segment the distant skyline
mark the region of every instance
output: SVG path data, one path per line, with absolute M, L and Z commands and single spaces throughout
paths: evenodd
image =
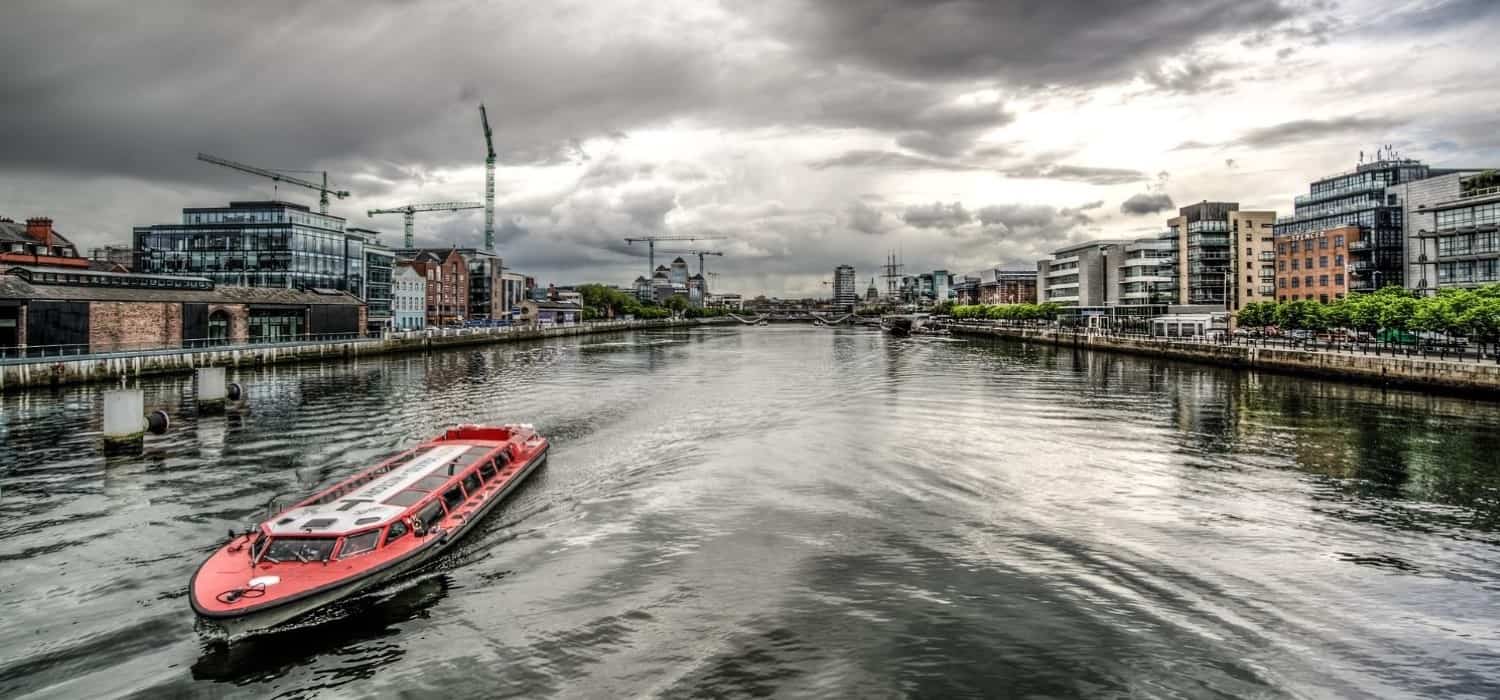
M 416 202 L 483 199 L 484 145 L 477 104 L 486 102 L 498 144 L 497 238 L 508 266 L 546 282 L 627 284 L 646 271 L 645 247 L 625 245 L 625 236 L 714 234 L 716 290 L 780 296 L 823 296 L 837 264 L 852 264 L 860 280 L 878 274 L 886 251 L 899 250 L 909 272 L 1029 267 L 1052 249 L 1091 238 L 1140 236 L 1159 230 L 1174 208 L 1208 198 L 1286 214 L 1311 179 L 1344 170 L 1385 144 L 1436 167 L 1500 164 L 1500 87 L 1491 48 L 1500 25 L 1500 3 L 1489 0 L 1155 0 L 1016 2 L 918 0 L 713 2 L 266 2 L 25 3 L 6 8 L 0 34 L 0 217 L 48 216 L 82 248 L 129 243 L 131 226 L 175 221 L 183 208 L 271 197 L 271 183 L 194 160 L 199 150 L 262 167 L 329 171 L 330 180 L 354 192 L 329 210 L 400 245 L 401 217 L 365 218 L 364 210 Z M 482 241 L 483 211 L 418 215 L 417 244 L 476 246 Z M 316 208 L 316 193 L 282 187 L 280 197 Z

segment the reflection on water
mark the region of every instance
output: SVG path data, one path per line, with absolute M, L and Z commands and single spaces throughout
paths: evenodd
M 4 396 L 0 430 L 0 697 L 416 695 L 428 691 L 492 697 L 808 695 L 881 696 L 1494 696 L 1500 693 L 1495 613 L 1500 409 L 1496 404 L 1009 342 L 896 339 L 861 330 L 773 326 L 639 333 L 241 372 L 249 401 L 223 415 L 194 417 L 189 378 L 144 381 L 148 405 L 172 412 L 175 427 L 134 456 L 104 456 L 98 448 L 100 389 L 87 387 Z M 435 569 L 327 610 L 302 628 L 226 646 L 198 634 L 184 595 L 189 575 L 229 528 L 253 522 L 276 494 L 302 494 L 459 421 L 531 421 L 555 440 L 550 464 Z

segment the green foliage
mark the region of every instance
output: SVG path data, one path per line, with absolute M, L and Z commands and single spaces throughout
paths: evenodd
M 1280 303 L 1268 302 L 1248 304 L 1235 317 L 1242 327 L 1276 325 L 1289 330 L 1307 330 L 1350 329 L 1390 338 L 1409 338 L 1411 333 L 1433 333 L 1456 337 L 1468 337 L 1480 342 L 1500 342 L 1500 283 L 1473 289 L 1446 289 L 1431 297 L 1420 297 L 1401 287 L 1387 287 L 1371 294 L 1355 294 L 1328 304 L 1307 300 Z
M 950 314 L 959 319 L 983 319 L 1017 321 L 1028 321 L 1051 320 L 1056 318 L 1061 307 L 1050 303 L 1044 304 L 957 305 L 951 307 Z

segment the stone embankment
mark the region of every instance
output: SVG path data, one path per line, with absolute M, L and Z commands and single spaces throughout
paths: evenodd
M 1047 329 L 1010 327 L 975 324 L 951 324 L 947 327 L 955 334 L 1016 339 L 1066 347 L 1126 353 L 1304 375 L 1313 377 L 1356 381 L 1388 386 L 1482 395 L 1500 397 L 1500 365 L 1493 362 L 1458 361 L 1400 355 L 1345 352 L 1117 336 Z
M 717 321 L 716 320 L 651 320 L 596 322 L 540 329 L 454 329 L 404 333 L 389 337 L 265 345 L 245 345 L 212 348 L 151 350 L 112 354 L 10 360 L 0 363 L 0 391 L 13 391 L 31 387 L 92 382 L 114 382 L 147 375 L 188 372 L 200 367 L 220 366 L 235 368 L 430 350 L 652 328 L 685 328 Z

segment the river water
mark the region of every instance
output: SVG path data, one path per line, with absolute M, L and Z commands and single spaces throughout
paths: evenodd
M 149 438 L 141 455 L 104 457 L 98 444 L 100 389 L 92 387 L 4 395 L 0 437 L 0 697 L 525 697 L 728 696 L 909 697 L 1494 697 L 1500 694 L 1500 442 L 1497 404 L 1007 342 L 889 338 L 872 331 L 776 326 L 624 334 L 241 372 L 249 400 L 222 415 L 193 417 L 190 378 L 146 380 L 147 401 L 178 416 L 168 435 Z M 225 646 L 198 633 L 184 593 L 190 574 L 230 527 L 246 525 L 275 493 L 304 493 L 457 421 L 531 421 L 554 440 L 550 463 L 436 568 L 326 612 L 313 625 Z

